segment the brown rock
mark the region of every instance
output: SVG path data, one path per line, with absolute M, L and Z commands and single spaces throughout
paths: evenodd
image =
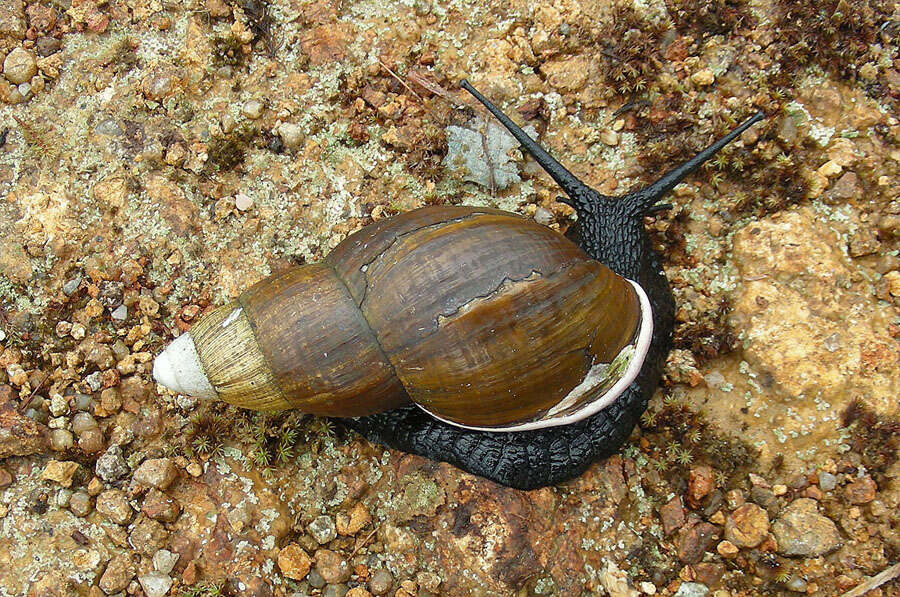
M 591 72 L 591 65 L 590 60 L 584 57 L 573 57 L 569 56 L 560 59 L 547 61 L 541 65 L 540 69 L 545 79 L 549 84 L 562 92 L 575 92 L 584 88 Z
M 686 563 L 695 563 L 700 561 L 708 550 L 719 536 L 719 529 L 714 525 L 705 522 L 701 522 L 689 527 L 683 527 L 677 538 L 677 551 L 679 559 Z
M 738 547 L 729 541 L 725 540 L 718 544 L 717 551 L 722 557 L 727 558 L 731 558 L 735 556 L 739 553 Z
M 131 559 L 128 555 L 117 555 L 111 559 L 98 584 L 106 594 L 111 594 L 126 590 L 125 589 L 135 575 L 135 568 Z
M 181 509 L 179 504 L 173 499 L 158 489 L 152 488 L 145 497 L 142 504 L 141 511 L 150 518 L 163 522 L 174 522 L 179 516 Z
M 158 550 L 165 547 L 168 534 L 163 525 L 157 521 L 143 516 L 135 523 L 129 538 L 129 543 L 137 550 L 150 557 Z
M 285 577 L 296 580 L 303 580 L 309 572 L 311 567 L 311 561 L 308 555 L 300 546 L 295 543 L 290 543 L 279 551 L 277 562 L 280 570 Z
M 177 469 L 171 459 L 168 458 L 146 459 L 138 468 L 134 475 L 134 480 L 138 483 L 144 486 L 164 490 L 168 488 L 177 476 Z
M 216 18 L 220 18 L 232 15 L 231 7 L 223 0 L 205 0 L 205 6 L 211 17 Z
M 704 562 L 693 565 L 696 580 L 704 585 L 711 586 L 718 584 L 724 574 L 725 570 L 724 564 L 711 562 Z
M 109 414 L 115 414 L 121 409 L 122 403 L 122 396 L 120 390 L 115 387 L 105 388 L 101 393 L 101 406 L 104 411 Z
M 316 570 L 322 577 L 326 583 L 332 584 L 346 582 L 350 577 L 350 568 L 347 562 L 342 555 L 330 550 L 324 549 L 316 550 L 315 556 L 316 562 Z
M 745 504 L 734 511 L 727 519 L 725 525 L 725 538 L 741 548 L 753 548 L 760 544 L 766 536 L 769 530 L 769 520 L 766 510 L 754 504 Z
M 127 403 L 130 402 L 139 404 L 143 402 L 149 394 L 150 390 L 148 386 L 138 375 L 127 377 L 122 379 L 119 386 L 122 395 L 123 405 L 127 410 Z
M 58 483 L 64 487 L 71 487 L 73 477 L 79 466 L 78 462 L 68 461 L 64 461 L 50 460 L 41 475 L 41 479 L 53 481 Z
M 858 177 L 854 172 L 848 171 L 843 174 L 835 183 L 831 189 L 825 195 L 826 199 L 843 200 L 859 197 L 862 192 L 858 182 Z
M 703 498 L 707 496 L 715 487 L 715 479 L 714 472 L 710 466 L 701 465 L 691 469 L 689 474 L 688 489 L 688 498 L 689 504 L 693 507 L 699 506 Z
M 365 589 L 361 587 L 355 587 L 350 589 L 346 594 L 345 592 L 345 597 L 371 597 L 371 593 Z
M 10 82 L 17 85 L 23 83 L 29 82 L 37 72 L 37 67 L 36 58 L 33 52 L 22 47 L 15 47 L 7 56 L 3 63 L 3 74 Z
M 111 489 L 102 492 L 97 498 L 96 505 L 96 510 L 102 515 L 114 523 L 124 525 L 130 522 L 133 512 L 124 493 L 120 490 L 116 489 Z
M 850 503 L 859 505 L 868 503 L 874 500 L 876 495 L 877 487 L 873 479 L 869 475 L 856 479 L 844 488 L 844 493 L 846 498 Z
M 661 507 L 659 511 L 663 526 L 664 534 L 670 535 L 684 524 L 685 520 L 685 514 L 681 496 L 677 496 Z
M 841 538 L 835 525 L 832 521 L 818 512 L 816 501 L 808 498 L 800 498 L 793 501 L 782 513 L 779 519 L 775 521 L 772 527 L 778 548 L 778 553 L 787 556 L 816 557 L 830 553 L 841 546 Z
M 370 523 L 372 519 L 370 514 L 361 503 L 357 503 L 349 513 L 339 513 L 336 518 L 336 526 L 338 534 L 348 536 L 353 536 Z
M 15 403 L 9 401 L 0 406 L 0 460 L 14 456 L 25 456 L 33 454 L 47 452 L 49 448 L 49 431 L 47 427 L 30 418 L 24 416 L 18 412 Z
M 70 498 L 68 507 L 73 514 L 79 517 L 84 517 L 88 515 L 92 508 L 91 497 L 84 491 L 76 491 Z
M 99 428 L 92 428 L 83 432 L 78 439 L 78 446 L 85 454 L 94 454 L 104 450 L 105 446 L 105 438 Z
M 24 0 L 4 0 L 0 5 L 0 35 L 21 39 L 25 36 L 26 28 L 25 9 Z
M 308 30 L 300 37 L 300 49 L 307 55 L 311 66 L 320 66 L 328 63 L 343 61 L 346 57 L 346 50 L 350 40 L 351 26 L 344 23 L 335 23 L 322 25 Z

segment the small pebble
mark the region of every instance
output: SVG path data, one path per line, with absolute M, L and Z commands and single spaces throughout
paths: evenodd
M 690 77 L 692 82 L 699 86 L 707 86 L 712 84 L 715 80 L 715 76 L 710 69 L 703 69 L 696 72 Z
M 242 112 L 247 118 L 254 119 L 258 119 L 262 114 L 264 107 L 260 101 L 253 99 L 245 102 L 242 108 Z
M 325 515 L 321 515 L 311 522 L 307 529 L 310 534 L 318 543 L 323 545 L 333 540 L 337 534 L 335 524 L 331 517 Z
M 325 588 L 322 594 L 325 597 L 344 597 L 347 593 L 349 589 L 346 584 L 328 584 Z
M 818 482 L 819 488 L 825 491 L 829 491 L 833 490 L 836 486 L 837 482 L 837 477 L 830 473 L 823 471 L 818 471 Z
M 91 396 L 81 393 L 76 393 L 75 395 L 73 408 L 77 411 L 84 412 L 90 411 L 93 404 L 93 400 Z
M 103 592 L 107 594 L 114 594 L 125 590 L 132 579 L 135 573 L 134 567 L 130 557 L 123 554 L 112 558 L 98 583 Z
M 311 561 L 308 555 L 300 546 L 295 543 L 290 543 L 279 551 L 277 559 L 278 566 L 284 576 L 294 580 L 303 580 L 309 573 L 311 566 Z
M 168 488 L 177 476 L 177 469 L 170 458 L 146 459 L 134 473 L 134 481 L 146 487 L 152 487 L 163 491 Z
M 35 57 L 33 53 L 21 47 L 17 47 L 10 52 L 6 57 L 3 64 L 3 73 L 7 80 L 16 85 L 28 82 L 37 72 L 37 66 Z
M 78 463 L 73 461 L 64 461 L 50 460 L 44 469 L 41 475 L 41 479 L 46 480 L 53 481 L 65 487 L 71 487 L 73 476 L 79 467 Z
M 771 527 L 776 540 L 779 554 L 787 556 L 817 557 L 833 552 L 842 545 L 842 538 L 833 521 L 819 513 L 817 504 L 813 499 L 801 498 L 793 501 L 784 511 L 781 516 Z
M 133 515 L 133 511 L 129 504 L 127 499 L 123 491 L 116 489 L 111 489 L 102 492 L 97 498 L 96 504 L 96 508 L 98 512 L 112 522 L 117 524 L 124 525 L 129 523 Z
M 326 582 L 320 573 L 315 569 L 309 572 L 307 579 L 309 583 L 312 587 L 320 589 L 325 586 Z
M 55 503 L 58 508 L 67 508 L 70 502 L 71 498 L 73 494 L 72 489 L 64 488 L 59 490 L 56 494 L 55 499 Z
M 83 491 L 75 491 L 69 500 L 68 509 L 75 515 L 79 517 L 85 517 L 91 512 L 92 508 L 91 499 L 87 492 Z
M 102 372 L 96 371 L 84 377 L 84 382 L 86 383 L 92 392 L 99 391 L 102 386 Z
M 280 136 L 285 147 L 289 149 L 296 149 L 303 143 L 305 136 L 302 129 L 299 125 L 292 123 L 283 123 L 278 126 L 277 131 Z
M 112 482 L 117 480 L 128 474 L 129 470 L 128 466 L 124 459 L 120 446 L 111 446 L 103 455 L 98 458 L 95 468 L 96 474 L 105 481 Z
M 785 584 L 785 587 L 791 591 L 802 593 L 806 593 L 808 585 L 807 581 L 802 578 L 802 577 L 794 575 L 789 582 Z
M 62 40 L 46 36 L 37 39 L 36 45 L 37 51 L 40 56 L 45 57 L 52 55 L 60 49 L 62 44 Z
M 159 572 L 152 572 L 139 577 L 139 581 L 147 597 L 162 597 L 166 595 L 173 582 L 171 578 L 167 575 Z
M 706 597 L 709 592 L 709 588 L 703 584 L 692 582 L 686 582 L 681 584 L 678 590 L 673 597 Z
M 123 303 L 117 307 L 111 312 L 111 319 L 118 321 L 124 321 L 127 317 L 127 308 Z
M 345 582 L 349 579 L 351 574 L 349 565 L 342 555 L 330 550 L 324 549 L 320 549 L 315 553 L 316 565 L 315 570 L 323 578 L 326 583 L 340 583 Z
M 388 571 L 384 569 L 379 569 L 373 573 L 368 583 L 369 591 L 374 595 L 384 595 L 391 589 L 394 580 L 392 574 Z
M 179 554 L 170 551 L 165 549 L 161 549 L 156 552 L 153 557 L 153 566 L 156 571 L 167 575 L 172 571 L 179 558 Z
M 84 338 L 86 334 L 86 328 L 82 324 L 78 323 L 73 323 L 71 331 L 71 335 L 73 339 L 79 340 Z
M 103 451 L 105 447 L 104 437 L 99 428 L 86 430 L 78 440 L 79 449 L 88 454 L 91 454 Z
M 78 436 L 80 436 L 89 429 L 94 429 L 98 428 L 98 424 L 95 418 L 90 414 L 86 412 L 78 412 L 72 419 L 72 431 Z
M 51 397 L 49 408 L 52 415 L 57 417 L 65 415 L 69 412 L 69 408 L 67 400 L 61 395 L 55 392 Z
M 534 216 L 534 220 L 538 223 L 546 226 L 550 224 L 554 221 L 554 216 L 552 212 L 543 207 L 537 207 Z
M 601 142 L 608 146 L 613 147 L 619 145 L 619 134 L 609 129 L 604 129 L 600 134 L 600 138 Z
M 253 207 L 254 202 L 252 198 L 245 194 L 240 193 L 235 196 L 235 206 L 238 210 L 242 211 L 246 211 Z
M 63 429 L 53 429 L 50 433 L 50 446 L 52 450 L 62 452 L 74 447 L 74 436 L 70 431 Z

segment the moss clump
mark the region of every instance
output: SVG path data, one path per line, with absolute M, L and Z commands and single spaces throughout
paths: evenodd
M 678 326 L 675 331 L 674 344 L 676 348 L 688 350 L 692 353 L 700 364 L 735 350 L 739 344 L 738 336 L 728 322 L 728 316 L 731 310 L 728 299 L 722 299 L 714 311 L 699 314 L 690 322 Z
M 666 0 L 667 9 L 678 30 L 683 33 L 691 33 L 697 35 L 716 35 L 727 34 L 740 26 L 752 27 L 757 20 L 751 14 L 748 0 Z
M 654 22 L 639 13 L 631 3 L 618 3 L 613 8 L 610 18 L 587 39 L 582 40 L 584 45 L 603 48 L 599 53 L 604 63 L 601 69 L 606 75 L 608 97 L 625 97 L 642 93 L 656 80 L 664 59 L 661 54 L 662 40 L 669 27 L 664 21 Z
M 215 36 L 212 40 L 212 64 L 217 67 L 228 66 L 236 68 L 245 66 L 248 60 L 248 56 L 243 50 L 243 43 L 233 35 L 225 35 Z
M 714 430 L 702 414 L 693 411 L 685 404 L 672 395 L 664 401 L 663 407 L 657 410 L 649 409 L 642 415 L 640 425 L 651 442 L 650 464 L 662 475 L 666 477 L 676 486 L 687 478 L 691 464 L 704 463 L 714 468 L 717 485 L 722 489 L 739 480 L 744 472 L 757 462 L 758 451 L 738 438 L 728 437 Z
M 181 590 L 180 597 L 219 597 L 224 595 L 223 590 L 221 585 L 208 582 L 204 582 L 192 587 L 186 587 Z
M 796 2 L 792 0 L 778 0 L 777 7 L 779 16 L 776 22 L 776 31 L 784 47 L 785 57 L 782 62 L 803 67 L 814 63 L 825 70 L 851 80 L 855 79 L 858 68 L 869 59 L 870 44 L 879 43 L 882 31 L 890 37 L 892 28 L 896 36 L 897 23 L 891 23 L 895 4 L 888 0 L 824 0 L 817 2 Z
M 232 433 L 231 418 L 224 413 L 223 404 L 212 404 L 196 414 L 191 419 L 189 427 L 181 435 L 183 444 L 182 449 L 188 456 L 213 457 L 223 454 L 224 443 Z
M 252 141 L 256 135 L 256 131 L 242 127 L 224 135 L 215 137 L 210 140 L 207 151 L 208 158 L 206 167 L 211 167 L 219 171 L 229 171 L 243 164 Z
M 880 487 L 884 488 L 888 480 L 886 473 L 897 460 L 897 453 L 900 446 L 900 422 L 892 418 L 880 416 L 858 399 L 854 399 L 842 414 L 842 426 L 848 429 L 850 436 L 848 443 L 852 451 L 858 453 L 862 458 L 862 463 Z

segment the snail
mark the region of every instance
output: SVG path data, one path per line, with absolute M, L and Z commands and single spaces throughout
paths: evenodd
M 529 219 L 495 209 L 459 206 L 426 206 L 366 226 L 339 243 L 321 263 L 298 266 L 255 283 L 236 300 L 208 313 L 155 359 L 153 373 L 158 383 L 174 391 L 261 410 L 297 408 L 307 413 L 337 418 L 373 442 L 451 464 L 509 487 L 528 489 L 554 484 L 577 476 L 595 460 L 614 453 L 627 438 L 659 382 L 672 337 L 675 304 L 666 278 L 643 224 L 643 217 L 671 206 L 657 203 L 670 189 L 763 116 L 759 112 L 682 165 L 675 167 L 653 184 L 621 197 L 604 196 L 582 183 L 465 80 L 460 84 L 491 112 L 568 195 L 561 199 L 575 209 L 579 221 L 570 239 Z

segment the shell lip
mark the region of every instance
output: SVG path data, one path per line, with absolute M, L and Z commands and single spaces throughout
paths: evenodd
M 176 338 L 154 361 L 153 370 L 153 376 L 156 382 L 177 393 L 208 399 L 217 398 L 217 393 L 207 378 L 193 340 L 187 332 Z
M 419 404 L 416 405 L 431 417 L 456 427 L 470 430 L 498 432 L 513 432 L 534 430 L 572 424 L 585 419 L 606 408 L 622 395 L 638 376 L 650 347 L 653 331 L 652 306 L 645 292 L 638 283 L 632 280 L 627 280 L 634 287 L 640 303 L 641 320 L 637 338 L 634 344 L 634 352 L 625 370 L 615 383 L 603 393 L 577 410 L 566 415 L 551 417 L 504 426 L 490 427 L 464 425 L 438 416 Z

